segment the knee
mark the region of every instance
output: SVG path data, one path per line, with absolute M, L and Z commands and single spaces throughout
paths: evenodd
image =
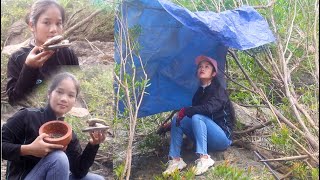
M 171 124 L 171 128 L 172 128 L 176 127 L 176 123 L 177 121 L 176 116 L 172 119 Z
M 192 116 L 192 122 L 194 123 L 198 123 L 202 120 L 203 116 L 199 114 L 196 114 Z
M 56 150 L 52 152 L 48 155 L 52 162 L 56 164 L 57 166 L 62 167 L 68 170 L 69 170 L 69 161 L 67 156 L 64 151 L 58 150 Z

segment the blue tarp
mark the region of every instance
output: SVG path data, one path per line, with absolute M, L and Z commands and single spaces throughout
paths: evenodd
M 230 10 L 219 13 L 207 11 L 192 12 L 184 8 L 174 4 L 166 0 L 126 0 L 120 7 L 123 15 L 130 28 L 139 26 L 141 28 L 141 32 L 138 38 L 139 48 L 139 54 L 145 66 L 151 84 L 145 91 L 149 93 L 145 96 L 139 112 L 139 117 L 141 117 L 177 109 L 191 105 L 192 97 L 199 84 L 196 75 L 196 67 L 194 61 L 198 55 L 205 55 L 216 59 L 220 70 L 224 72 L 227 50 L 229 47 L 241 50 L 253 48 L 275 41 L 275 39 L 265 19 L 255 10 L 249 6 L 244 6 L 234 10 Z M 120 62 L 119 53 L 125 54 L 126 50 L 118 51 L 116 46 L 115 57 L 116 62 Z M 220 82 L 226 88 L 225 80 L 221 71 L 218 76 Z M 119 23 L 116 19 L 115 26 L 116 37 L 119 30 Z M 134 60 L 138 62 L 137 56 Z

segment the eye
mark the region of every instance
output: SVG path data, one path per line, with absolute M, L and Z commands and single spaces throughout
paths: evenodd
M 76 96 L 73 94 L 69 94 L 70 99 L 71 98 L 74 98 Z
M 51 23 L 48 21 L 44 21 L 43 24 L 48 25 Z
M 62 22 L 59 22 L 55 24 L 58 26 L 62 26 Z

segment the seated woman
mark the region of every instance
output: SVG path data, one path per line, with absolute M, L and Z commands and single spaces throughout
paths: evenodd
M 200 86 L 194 95 L 192 101 L 192 106 L 183 108 L 179 112 L 177 116 L 173 120 L 171 126 L 171 141 L 169 155 L 172 159 L 169 163 L 168 167 L 163 174 L 170 174 L 177 169 L 181 170 L 187 165 L 180 156 L 181 148 L 183 141 L 183 134 L 187 135 L 187 137 L 193 140 L 196 147 L 196 153 L 200 157 L 196 161 L 195 174 L 199 175 L 207 171 L 209 167 L 213 166 L 214 162 L 208 154 L 208 151 L 221 151 L 226 149 L 232 144 L 231 135 L 234 124 L 234 112 L 226 91 L 219 83 L 216 77 L 218 71 L 217 62 L 212 58 L 204 56 L 199 56 L 196 58 L 197 72 L 197 76 L 200 81 Z
M 28 93 L 30 93 L 34 88 L 36 86 L 56 72 L 57 72 L 60 65 L 79 65 L 78 59 L 74 53 L 70 48 L 62 48 L 54 51 L 50 50 L 40 52 L 39 47 L 50 38 L 59 35 L 63 34 L 63 24 L 65 20 L 65 11 L 55 0 L 39 0 L 32 5 L 29 16 L 27 14 L 26 22 L 33 33 L 33 37 L 28 45 L 19 49 L 10 56 L 7 68 L 7 76 L 8 80 L 6 90 L 9 99 L 9 103 L 14 106 L 18 101 L 24 99 Z
M 51 179 L 61 180 L 72 179 L 91 179 L 93 180 L 104 179 L 102 176 L 94 174 L 88 172 L 93 163 L 100 144 L 105 140 L 105 131 L 91 131 L 90 134 L 91 137 L 83 152 L 76 134 L 72 131 L 72 139 L 66 148 L 61 145 L 46 143 L 43 138 L 50 136 L 47 134 L 38 134 L 39 129 L 43 123 L 58 119 L 62 121 L 65 114 L 71 110 L 75 103 L 80 90 L 79 83 L 73 75 L 69 73 L 61 73 L 54 77 L 48 91 L 48 105 L 44 108 L 37 109 L 35 108 L 23 108 L 6 121 L 8 122 L 2 126 L 2 158 L 8 160 L 7 173 L 6 175 L 7 179 L 25 179 L 29 180 L 42 179 L 50 180 Z

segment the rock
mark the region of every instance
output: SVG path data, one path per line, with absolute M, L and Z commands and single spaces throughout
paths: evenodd
M 29 42 L 31 38 L 28 39 L 23 42 L 19 44 L 9 45 L 4 47 L 2 51 L 2 53 L 7 55 L 10 56 L 11 54 L 19 49 L 24 46 L 28 45 Z
M 89 111 L 85 108 L 78 107 L 74 107 L 69 111 L 68 115 L 69 114 L 73 116 L 80 117 L 84 117 L 89 115 Z
M 237 121 L 244 125 L 245 126 L 253 126 L 259 124 L 256 119 L 257 109 L 252 109 L 254 108 L 249 109 L 245 107 L 239 105 L 235 103 L 233 103 L 233 105 L 235 112 Z
M 78 57 L 80 65 L 104 64 L 115 61 L 114 60 L 113 56 L 114 52 L 114 43 L 112 42 L 104 42 L 96 41 L 92 42 L 80 41 L 73 41 L 71 47 L 74 51 Z
M 8 38 L 6 44 L 7 45 L 12 45 L 22 43 L 25 39 L 27 37 L 31 36 L 31 34 L 29 30 L 28 31 L 28 26 L 25 21 L 21 19 L 13 23 L 9 29 L 8 33 Z

